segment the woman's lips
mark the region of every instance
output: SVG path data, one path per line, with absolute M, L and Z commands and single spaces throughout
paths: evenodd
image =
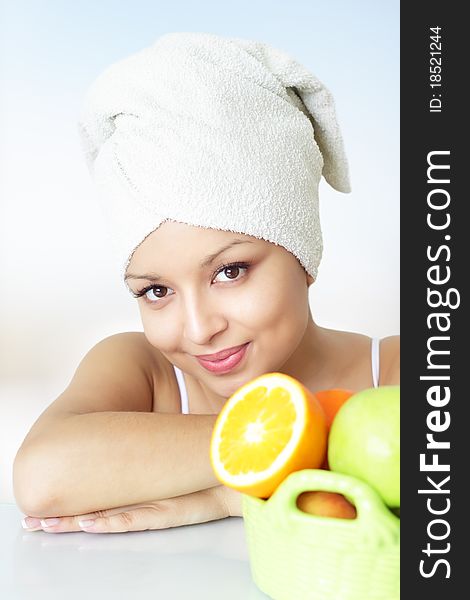
M 216 361 L 224 359 L 233 354 L 243 347 L 243 346 L 247 344 L 243 344 L 236 346 L 220 351 L 216 353 L 204 355 L 196 355 L 196 357 L 205 360 L 212 361 Z
M 216 373 L 228 372 L 241 362 L 246 352 L 249 342 L 239 347 L 231 354 L 222 359 L 217 360 L 205 358 L 201 358 L 200 356 L 196 356 L 199 363 L 208 371 Z

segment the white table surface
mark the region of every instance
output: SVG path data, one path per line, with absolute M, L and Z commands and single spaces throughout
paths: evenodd
M 76 532 L 52 534 L 43 531 L 27 532 L 20 526 L 23 515 L 15 504 L 0 504 L 0 599 L 5 600 L 92 600 L 153 599 L 164 600 L 265 600 L 269 597 L 259 591 L 252 580 L 242 518 L 229 518 L 207 523 L 156 531 L 98 534 Z

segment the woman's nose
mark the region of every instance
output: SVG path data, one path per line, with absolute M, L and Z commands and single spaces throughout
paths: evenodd
M 202 345 L 207 345 L 216 334 L 225 330 L 227 326 L 227 319 L 218 306 L 205 297 L 196 298 L 194 296 L 186 300 L 185 306 L 184 325 L 184 334 L 186 338 L 195 344 Z

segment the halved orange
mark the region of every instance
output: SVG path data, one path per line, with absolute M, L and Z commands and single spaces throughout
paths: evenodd
M 287 476 L 294 471 L 310 468 L 319 468 L 326 454 L 327 430 L 325 414 L 319 402 L 314 395 L 296 379 L 281 373 L 266 373 L 252 380 L 238 389 L 228 400 L 219 414 L 213 430 L 210 449 L 211 462 L 215 473 L 221 483 L 243 493 L 267 499 Z

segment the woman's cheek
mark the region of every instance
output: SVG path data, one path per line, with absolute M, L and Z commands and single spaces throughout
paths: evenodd
M 299 285 L 298 281 L 290 281 L 286 278 L 285 285 L 278 285 L 276 291 L 272 290 L 264 303 L 260 302 L 257 309 L 259 314 L 260 324 L 264 330 L 268 332 L 273 346 L 277 343 L 281 345 L 287 353 L 294 350 L 301 341 L 308 323 L 308 298 L 306 286 Z
M 223 311 L 224 304 L 227 311 L 226 317 L 232 317 L 234 320 L 242 325 L 253 326 L 269 325 L 272 321 L 279 317 L 280 307 L 284 306 L 284 293 L 280 293 L 279 288 L 274 286 L 271 278 L 267 277 L 262 279 L 258 278 L 254 281 L 249 281 L 235 290 L 229 295 L 224 294 L 221 304 L 221 310 Z M 228 314 L 229 307 L 231 312 Z
M 264 295 L 261 298 L 250 290 L 246 289 L 237 294 L 235 294 L 229 299 L 226 294 L 221 300 L 219 309 L 221 313 L 229 323 L 235 324 L 236 323 L 243 327 L 251 327 L 259 323 L 264 319 L 263 305 L 265 301 Z
M 178 347 L 178 324 L 171 319 L 165 318 L 161 318 L 151 308 L 146 310 L 141 310 L 141 317 L 145 336 L 148 342 L 154 347 L 164 352 L 169 352 L 176 351 Z

